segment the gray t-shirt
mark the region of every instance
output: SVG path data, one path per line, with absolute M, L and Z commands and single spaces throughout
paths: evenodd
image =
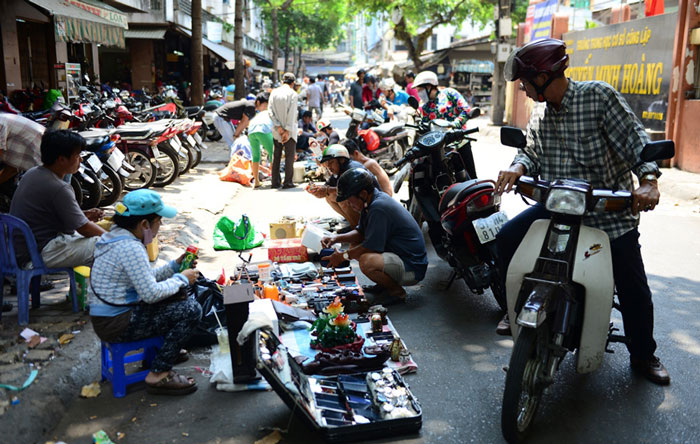
M 368 249 L 379 253 L 390 252 L 400 257 L 404 263 L 406 270 L 415 272 L 415 279 L 419 281 L 424 278 L 428 263 L 426 248 L 423 235 L 418 225 L 411 215 L 400 203 L 381 191 L 375 190 L 373 198 L 368 207 L 362 211 L 358 229 L 364 236 L 362 246 Z
M 76 201 L 74 192 L 71 185 L 62 180 L 50 170 L 42 166 L 38 166 L 27 171 L 20 181 L 11 203 L 10 214 L 23 220 L 28 224 L 34 235 L 39 251 L 43 249 L 49 241 L 61 234 L 71 234 L 78 228 L 89 222 Z M 29 260 L 28 252 L 23 242 L 16 242 L 16 253 L 21 261 Z

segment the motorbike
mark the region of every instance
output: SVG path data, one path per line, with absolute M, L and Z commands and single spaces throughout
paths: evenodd
M 626 210 L 632 202 L 632 194 L 628 191 L 594 189 L 585 181 L 562 178 L 549 182 L 522 176 L 516 186 L 516 192 L 525 198 L 544 205 L 551 214 L 551 220 L 539 220 L 533 223 L 512 259 L 508 269 L 506 282 L 508 311 L 512 334 L 515 341 L 507 373 L 503 398 L 501 424 L 503 436 L 510 443 L 522 442 L 528 435 L 545 389 L 553 383 L 555 374 L 568 352 L 575 353 L 576 371 L 582 374 L 593 372 L 599 368 L 611 342 L 625 342 L 625 336 L 617 334 L 611 316 L 613 308 L 620 310 L 615 295 L 610 244 L 606 232 L 582 224 L 585 215 Z M 648 143 L 642 151 L 638 164 L 625 171 L 618 178 L 644 163 L 674 157 L 674 145 L 671 140 Z M 500 135 L 503 144 L 524 149 L 526 145 L 525 137 L 520 129 L 504 127 Z
M 447 289 L 458 278 L 462 278 L 472 293 L 483 294 L 485 289 L 490 289 L 502 310 L 506 309 L 505 292 L 496 262 L 497 255 L 495 242 L 496 234 L 507 221 L 507 217 L 500 209 L 500 196 L 495 194 L 495 182 L 491 180 L 481 180 L 477 178 L 471 150 L 471 142 L 476 140 L 467 135 L 477 132 L 478 128 L 465 130 L 454 129 L 450 123 L 441 119 L 436 119 L 427 124 L 422 123 L 417 126 L 418 134 L 415 144 L 395 166 L 402 169 L 395 175 L 394 190 L 398 193 L 406 176 L 409 175 L 409 199 L 404 203 L 419 224 L 425 219 L 428 223 L 429 235 L 438 255 L 449 263 L 453 270 Z M 470 113 L 470 118 L 478 117 L 480 111 L 475 107 Z

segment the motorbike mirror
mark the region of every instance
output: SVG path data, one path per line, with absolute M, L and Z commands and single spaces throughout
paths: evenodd
M 641 153 L 640 158 L 643 162 L 649 162 L 658 160 L 671 159 L 675 154 L 675 143 L 671 140 L 664 140 L 660 141 L 651 142 L 645 145 Z
M 504 145 L 510 146 L 518 148 L 525 148 L 527 144 L 525 135 L 523 133 L 519 128 L 505 126 L 501 128 L 501 143 Z
M 84 78 L 85 81 L 89 83 L 90 82 L 90 78 L 88 74 L 84 74 L 83 78 Z
M 418 101 L 415 97 L 411 96 L 408 99 L 408 103 L 412 108 L 417 110 L 419 106 L 419 102 Z
M 476 107 L 473 107 L 469 112 L 469 118 L 472 119 L 480 116 L 481 112 L 480 108 Z

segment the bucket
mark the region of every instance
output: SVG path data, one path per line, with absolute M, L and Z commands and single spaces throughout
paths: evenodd
M 301 241 L 302 245 L 316 252 L 320 252 L 323 248 L 321 244 L 321 240 L 325 237 L 331 234 L 318 226 L 311 224 L 307 224 L 302 234 Z
M 294 164 L 293 175 L 293 182 L 296 183 L 303 183 L 305 174 L 305 162 L 295 162 Z

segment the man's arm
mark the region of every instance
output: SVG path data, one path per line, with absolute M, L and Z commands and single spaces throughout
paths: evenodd
M 106 232 L 105 230 L 93 222 L 88 222 L 76 230 L 82 236 L 87 238 L 91 237 L 100 236 Z
M 393 190 L 391 182 L 387 174 L 384 170 L 376 161 L 372 159 L 365 164 L 365 166 L 375 177 L 379 183 L 380 187 L 384 192 L 390 196 L 394 195 L 393 194 Z

